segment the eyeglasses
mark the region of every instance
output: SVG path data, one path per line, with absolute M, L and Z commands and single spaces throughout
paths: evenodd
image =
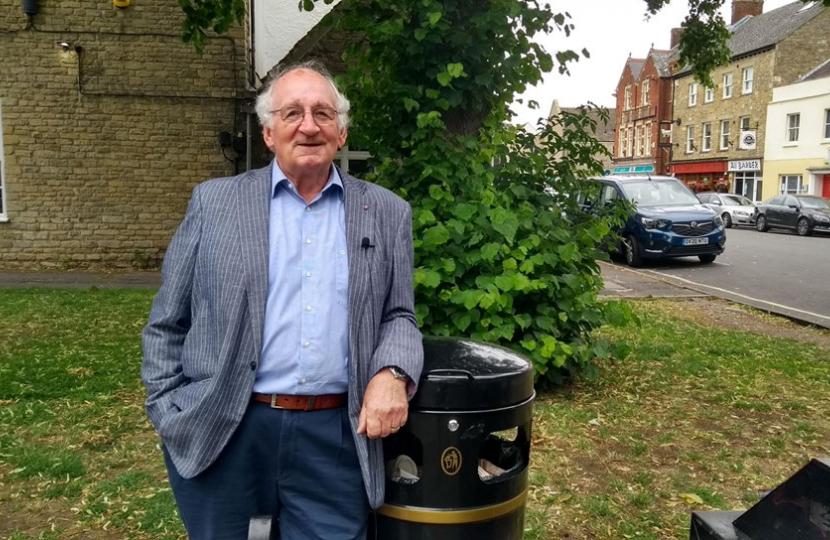
M 308 111 L 296 106 L 289 106 L 271 111 L 272 114 L 279 113 L 281 120 L 288 124 L 296 124 L 302 122 L 307 112 L 311 113 L 313 121 L 319 126 L 331 125 L 337 120 L 337 111 L 329 107 L 317 107 L 313 108 Z

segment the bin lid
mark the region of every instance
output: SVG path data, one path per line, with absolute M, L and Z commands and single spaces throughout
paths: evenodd
M 424 365 L 417 392 L 409 406 L 415 409 L 472 410 L 500 408 L 524 402 L 533 395 L 533 369 L 530 361 L 512 350 L 488 343 L 464 338 L 423 337 Z

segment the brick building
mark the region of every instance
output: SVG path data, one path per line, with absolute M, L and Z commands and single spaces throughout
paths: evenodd
M 698 189 L 712 189 L 715 179 L 723 178 L 728 181 L 728 191 L 744 195 L 756 201 L 767 198 L 777 191 L 777 186 L 765 183 L 763 167 L 767 105 L 772 100 L 773 88 L 792 83 L 830 56 L 830 12 L 819 3 L 807 4 L 795 2 L 763 14 L 763 0 L 733 1 L 732 35 L 728 43 L 732 56 L 729 64 L 716 69 L 711 75 L 716 87 L 706 88 L 695 80 L 687 68 L 678 69 L 674 75 L 674 116 L 679 123 L 674 128 L 672 173 L 688 183 L 698 184 Z
M 612 172 L 616 174 L 635 173 L 646 173 L 667 174 L 670 155 L 670 148 L 668 142 L 667 128 L 671 120 L 671 74 L 669 68 L 669 59 L 672 52 L 651 49 L 645 59 L 629 58 L 618 81 L 616 90 L 617 108 L 616 144 Z

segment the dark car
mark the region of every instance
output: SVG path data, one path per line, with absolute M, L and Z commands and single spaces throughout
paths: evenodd
M 815 231 L 830 232 L 830 202 L 826 199 L 817 196 L 801 195 L 778 195 L 756 206 L 756 230 L 765 232 L 772 228 L 778 228 L 795 230 L 799 235 L 804 236 L 810 235 Z
M 600 184 L 596 200 L 579 200 L 582 207 L 587 210 L 599 206 L 613 205 L 616 199 L 628 200 L 633 208 L 623 229 L 619 232 L 620 242 L 617 248 L 625 257 L 627 263 L 633 267 L 640 266 L 644 259 L 655 259 L 696 256 L 704 263 L 712 263 L 716 257 L 724 252 L 726 237 L 722 220 L 716 212 L 702 205 L 693 193 L 681 182 L 675 178 L 664 176 L 607 176 L 588 180 Z

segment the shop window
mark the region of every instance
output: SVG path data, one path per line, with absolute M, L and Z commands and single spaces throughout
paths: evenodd
M 802 175 L 781 175 L 781 194 L 798 194 L 806 192 L 806 185 L 802 184 Z

